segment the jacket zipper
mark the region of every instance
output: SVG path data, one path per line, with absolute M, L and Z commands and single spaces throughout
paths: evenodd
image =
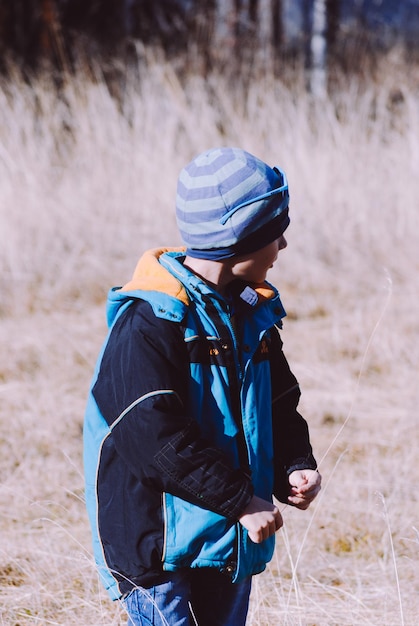
M 230 336 L 228 340 L 219 332 L 223 348 L 227 350 L 231 340 L 233 357 L 231 365 L 228 365 L 227 369 L 232 393 L 231 394 L 233 417 L 239 432 L 237 437 L 238 449 L 238 454 L 240 467 L 250 478 L 251 472 L 249 462 L 247 443 L 243 425 L 240 393 L 243 375 L 240 362 L 237 357 L 239 346 L 236 333 L 233 325 L 231 316 L 222 309 L 218 311 L 214 304 L 210 301 L 212 306 L 221 322 L 221 328 L 226 327 Z

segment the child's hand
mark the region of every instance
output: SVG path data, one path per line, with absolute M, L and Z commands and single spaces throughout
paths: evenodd
M 266 501 L 256 496 L 253 496 L 241 517 L 240 516 L 239 521 L 248 531 L 249 538 L 255 543 L 260 543 L 275 533 L 283 524 L 282 517 L 277 507 L 271 502 Z
M 288 503 L 302 510 L 306 510 L 319 492 L 321 488 L 321 475 L 315 470 L 306 469 L 304 470 L 297 470 L 291 473 L 289 477 L 289 482 L 291 486 L 290 493 L 288 497 Z

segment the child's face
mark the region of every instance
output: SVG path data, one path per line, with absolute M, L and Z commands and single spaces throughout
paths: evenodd
M 267 272 L 272 267 L 278 256 L 278 252 L 287 246 L 287 242 L 284 236 L 283 235 L 263 248 L 249 255 L 243 256 L 236 262 L 232 268 L 232 272 L 235 277 L 254 283 L 260 283 L 266 280 Z

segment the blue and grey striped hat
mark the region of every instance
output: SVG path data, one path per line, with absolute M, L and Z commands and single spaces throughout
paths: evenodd
M 176 212 L 178 227 L 189 256 L 208 259 L 219 260 L 239 255 L 248 254 L 260 249 L 277 239 L 285 230 L 289 223 L 288 209 L 289 199 L 288 185 L 285 173 L 276 167 L 272 168 L 259 159 L 244 150 L 226 147 L 209 150 L 196 157 L 180 173 L 177 190 Z

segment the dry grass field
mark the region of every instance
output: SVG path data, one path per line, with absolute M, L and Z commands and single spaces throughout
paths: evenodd
M 0 576 L 0 625 L 116 626 L 125 622 L 122 610 L 104 595 L 93 564 L 83 494 L 81 435 L 85 400 L 96 356 L 106 333 L 104 305 L 108 287 L 127 281 L 142 250 L 159 245 L 178 245 L 173 206 L 177 175 L 181 167 L 200 150 L 218 145 L 237 145 L 286 170 L 290 179 L 292 224 L 288 232 L 288 245 L 269 278 L 280 288 L 288 314 L 283 331 L 285 350 L 304 391 L 300 408 L 308 420 L 325 487 L 316 503 L 306 513 L 283 507 L 284 527 L 278 534 L 276 557 L 266 572 L 255 579 L 249 619 L 250 626 L 396 626 L 416 626 L 419 622 L 419 501 L 416 477 L 419 448 L 419 68 L 406 67 L 396 54 L 386 59 L 381 70 L 371 80 L 341 79 L 341 87 L 327 102 L 315 102 L 300 88 L 301 76 L 290 87 L 267 74 L 247 86 L 218 77 L 189 77 L 182 85 L 170 67 L 156 61 L 118 82 L 119 98 L 112 97 L 100 73 L 88 79 L 80 74 L 67 79 L 58 94 L 47 77 L 26 84 L 19 76 L 0 85 Z

